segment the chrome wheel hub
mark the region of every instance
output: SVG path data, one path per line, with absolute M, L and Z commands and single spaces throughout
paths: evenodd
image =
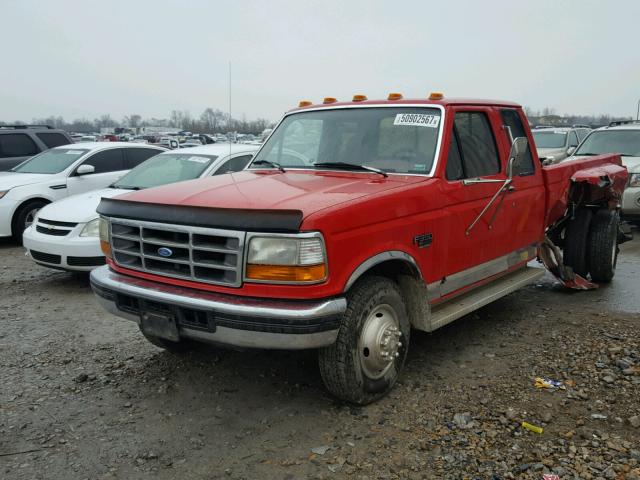
M 383 304 L 374 308 L 364 322 L 358 344 L 359 355 L 362 368 L 367 377 L 374 379 L 381 378 L 391 367 L 395 359 L 399 357 L 399 350 L 402 345 L 400 338 L 402 334 L 396 313 L 390 305 Z

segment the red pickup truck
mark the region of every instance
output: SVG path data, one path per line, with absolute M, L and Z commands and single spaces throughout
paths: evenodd
M 392 93 L 387 100 L 370 101 L 360 95 L 342 104 L 329 97 L 317 106 L 306 102 L 286 114 L 245 171 L 150 189 L 103 200 L 99 206 L 101 242 L 108 264 L 91 272 L 92 288 L 108 311 L 137 322 L 146 338 L 154 344 L 176 352 L 193 340 L 242 348 L 318 349 L 321 375 L 329 391 L 341 399 L 364 405 L 391 390 L 406 359 L 411 329 L 434 330 L 541 277 L 545 269 L 528 266 L 537 257 L 568 287 L 587 288 L 612 279 L 617 256 L 619 205 L 628 174 L 616 154 L 541 166 L 522 107 L 510 102 L 444 99 L 440 94 L 410 101 Z

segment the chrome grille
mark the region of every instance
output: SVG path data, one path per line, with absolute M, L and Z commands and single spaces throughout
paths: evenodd
M 126 268 L 176 278 L 213 284 L 237 287 L 241 285 L 242 279 L 243 255 L 245 239 L 245 232 L 207 228 L 115 219 L 110 219 L 111 245 L 115 262 L 119 265 Z
M 48 235 L 59 236 L 66 236 L 79 224 L 70 222 L 64 222 L 49 220 L 41 218 L 38 218 L 37 222 L 35 226 L 37 232 Z

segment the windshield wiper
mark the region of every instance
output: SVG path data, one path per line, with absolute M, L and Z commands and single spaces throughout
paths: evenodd
M 345 162 L 319 162 L 312 164 L 316 167 L 325 168 L 333 168 L 345 170 L 358 170 L 367 171 L 379 174 L 388 177 L 388 174 L 383 170 L 374 167 L 364 166 L 366 165 L 353 164 Z
M 593 156 L 600 155 L 602 154 L 588 152 L 582 153 L 584 152 L 577 153 L 579 152 L 574 152 L 572 156 Z
M 109 188 L 119 189 L 132 190 L 141 190 L 141 187 L 135 186 L 120 185 L 116 184 L 113 184 L 109 185 Z
M 251 163 L 251 165 L 253 165 L 262 164 L 271 166 L 279 170 L 280 172 L 284 173 L 287 171 L 278 163 L 262 159 L 261 160 L 257 160 Z

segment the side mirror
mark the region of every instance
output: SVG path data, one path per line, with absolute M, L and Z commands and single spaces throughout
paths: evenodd
M 76 174 L 80 176 L 94 173 L 96 168 L 92 165 L 84 164 L 78 167 L 76 171 Z
M 170 140 L 169 145 L 169 146 L 171 149 L 175 149 L 179 148 L 179 144 L 178 141 L 174 140 Z
M 513 141 L 509 155 L 508 165 L 507 166 L 507 177 L 511 179 L 520 169 L 527 148 L 528 142 L 527 137 L 517 137 Z

